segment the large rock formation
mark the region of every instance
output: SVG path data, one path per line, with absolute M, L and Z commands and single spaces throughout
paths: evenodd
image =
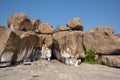
M 5 29 L 5 27 L 1 25 L 0 26 L 0 66 L 7 66 L 11 64 L 13 62 L 21 62 L 25 60 L 33 61 L 43 58 L 41 59 L 46 59 L 50 60 L 53 52 L 54 57 L 58 60 L 66 64 L 71 65 L 76 65 L 80 64 L 85 56 L 84 52 L 86 51 L 84 50 L 94 49 L 97 56 L 98 61 L 103 64 L 113 67 L 120 67 L 120 39 L 119 35 L 112 34 L 114 33 L 114 29 L 112 27 L 104 26 L 97 27 L 90 30 L 84 33 L 80 31 L 84 30 L 83 29 L 82 21 L 78 18 L 75 18 L 70 21 L 66 24 L 67 26 L 68 27 L 64 27 L 62 26 L 55 30 L 53 30 L 52 25 L 48 23 L 42 23 L 39 19 L 33 20 L 31 21 L 27 15 L 23 13 L 16 13 L 9 17 L 7 23 L 8 21 L 8 27 L 10 28 Z
M 111 53 L 116 49 L 120 49 L 120 39 L 116 36 L 113 34 L 114 30 L 112 27 L 102 26 L 104 27 L 97 27 L 88 31 L 85 33 L 84 34 L 83 41 L 85 42 L 83 42 L 86 49 L 89 49 L 94 48 L 97 54 L 118 54 L 118 52 L 116 53 L 117 52 Z
M 16 53 L 18 53 L 17 58 L 16 62 L 17 61 L 21 61 L 25 59 L 29 59 L 32 60 L 35 58 L 32 56 L 36 55 L 35 52 L 33 52 L 36 48 L 37 43 L 38 45 L 39 37 L 32 31 L 28 31 L 26 32 L 17 32 L 17 34 L 19 37 L 20 41 L 17 47 L 17 50 L 20 51 Z
M 34 26 L 34 31 L 37 35 L 39 38 L 38 45 L 37 43 L 37 48 L 35 53 L 40 54 L 36 56 L 33 57 L 37 57 L 39 59 L 45 59 L 50 60 L 52 55 L 52 49 L 51 51 L 53 41 L 52 37 L 51 33 L 52 35 L 52 29 L 53 31 L 52 27 L 53 26 L 48 23 L 42 23 L 40 20 L 36 19 L 37 20 L 33 20 L 31 21 L 33 26 Z
M 0 29 L 0 34 L 1 32 L 0 39 L 0 45 L 1 43 L 0 50 L 0 58 L 1 66 L 0 64 L 1 68 L 3 66 L 7 66 L 11 64 L 13 62 L 20 62 L 24 60 L 25 59 L 32 59 L 31 56 L 32 55 L 35 53 L 32 53 L 33 49 L 35 48 L 37 43 L 39 39 L 34 32 L 28 31 L 29 32 L 14 31 L 13 31 L 9 28 L 7 29 Z
M 0 62 L 4 64 L 1 66 L 5 66 L 11 64 L 8 62 L 12 60 L 12 56 L 14 55 L 15 49 L 17 47 L 17 43 L 18 43 L 16 39 L 15 41 L 15 37 L 17 39 L 18 38 L 16 34 L 15 33 L 10 30 L 12 29 L 0 29 L 0 35 L 1 33 L 0 38 L 0 45 L 1 43 L 0 50 Z M 6 62 L 7 62 L 7 63 L 6 64 Z
M 104 64 L 109 66 L 120 67 L 120 62 L 118 60 L 119 58 L 116 57 L 119 56 L 120 54 L 120 38 L 116 36 L 113 34 L 114 30 L 112 27 L 104 26 L 100 27 L 97 27 L 88 31 L 85 33 L 84 34 L 83 40 L 84 42 L 83 41 L 84 47 L 87 49 L 85 50 L 91 49 L 95 49 L 95 53 L 98 55 L 98 59 L 100 63 L 104 63 Z M 111 61 L 114 56 L 115 59 L 116 58 L 117 58 L 115 61 Z M 112 55 L 113 57 L 111 57 Z M 107 56 L 104 56 L 105 55 Z M 113 63 L 114 62 L 116 63 Z
M 83 31 L 83 27 L 82 22 L 80 19 L 81 18 L 74 18 L 66 24 L 68 26 L 66 27 L 70 27 L 72 30 L 79 30 Z
M 53 40 L 51 35 L 43 34 L 38 34 L 39 40 L 39 41 L 37 45 L 38 53 L 39 51 L 40 55 L 39 59 L 42 59 L 40 58 L 45 59 L 46 59 L 50 60 L 52 55 L 52 49 L 51 51 L 52 47 Z
M 8 21 L 8 27 L 10 27 L 16 30 L 23 31 L 32 31 L 33 29 L 33 27 L 31 21 L 30 21 L 28 16 L 26 14 L 22 13 L 17 13 L 15 14 L 14 14 L 8 18 L 7 23 Z
M 80 62 L 81 64 L 81 58 L 84 58 L 85 57 L 84 53 L 84 49 L 82 43 L 82 39 L 83 33 L 80 31 L 61 31 L 63 32 L 58 32 L 53 34 L 53 52 L 56 58 L 60 61 L 66 64 L 75 65 L 79 64 Z

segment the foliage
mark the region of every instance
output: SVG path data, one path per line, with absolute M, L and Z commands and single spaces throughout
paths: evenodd
M 53 31 L 53 33 L 58 32 L 59 32 L 59 27 L 61 26 L 57 26 Z
M 59 28 L 57 28 L 53 30 L 53 33 L 58 32 L 59 32 Z
M 95 60 L 95 50 L 93 49 L 89 49 L 85 51 L 86 56 L 85 59 L 85 63 L 92 64 L 98 64 L 98 62 L 99 61 Z

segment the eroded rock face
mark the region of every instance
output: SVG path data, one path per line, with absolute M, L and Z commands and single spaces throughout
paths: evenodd
M 63 62 L 64 63 L 70 65 L 76 65 L 80 63 L 81 63 L 81 58 L 84 58 L 85 57 L 84 53 L 84 49 L 82 43 L 82 39 L 83 33 L 79 31 L 70 31 L 72 32 L 68 31 L 61 31 L 63 32 L 58 32 L 53 34 L 53 52 L 55 56 L 58 60 Z
M 113 34 L 112 34 L 114 31 L 115 30 L 111 27 L 104 26 L 106 27 L 102 26 L 104 27 L 97 27 L 93 29 L 88 31 L 85 33 L 84 34 L 83 41 L 85 42 L 83 42 L 86 49 L 91 49 L 91 48 L 95 49 L 96 53 L 97 54 L 120 54 L 118 51 L 120 51 L 117 49 L 120 49 L 120 38 L 119 38 Z M 116 49 L 117 52 L 115 52 Z M 113 52 L 114 50 L 114 53 Z
M 99 56 L 98 61 L 102 64 L 112 67 L 115 67 L 120 68 L 120 55 L 101 55 L 103 56 Z
M 11 29 L 0 29 L 0 35 L 1 33 L 0 38 L 0 45 L 1 43 L 0 50 L 0 62 L 4 64 L 1 64 L 0 66 L 6 66 L 10 65 L 10 62 L 8 61 L 12 61 L 12 57 L 13 57 L 15 50 L 16 52 L 15 48 L 17 47 L 17 42 L 18 44 L 17 40 L 18 36 L 13 32 L 12 33 Z M 16 41 L 15 39 L 16 37 Z
M 17 31 L 17 35 L 18 34 L 20 38 L 20 41 L 18 46 L 17 49 L 19 52 L 16 53 L 20 53 L 17 55 L 17 61 L 21 61 L 25 59 L 30 59 L 31 61 L 34 57 L 31 56 L 36 54 L 32 51 L 37 48 L 36 47 L 36 46 L 39 40 L 38 36 L 32 31 L 29 31 L 25 32 L 21 32 L 23 33 L 19 32 L 19 34 L 18 33 Z
M 113 34 L 114 30 L 112 27 L 104 26 L 100 27 L 97 27 L 88 31 L 85 33 L 84 34 L 83 40 L 84 42 L 83 41 L 84 47 L 87 49 L 85 50 L 91 49 L 95 49 L 95 52 L 98 57 L 97 58 L 99 62 L 108 66 L 115 67 L 120 67 L 120 61 L 119 63 L 120 59 L 120 56 L 119 58 L 120 54 L 120 38 Z
M 94 28 L 84 33 L 80 31 L 83 31 L 83 27 L 82 22 L 80 19 L 81 18 L 75 18 L 70 21 L 66 24 L 67 26 L 68 27 L 64 27 L 62 26 L 57 29 L 53 31 L 52 25 L 48 23 L 43 23 L 39 20 L 38 19 L 30 21 L 29 17 L 26 14 L 22 13 L 16 13 L 9 17 L 7 23 L 8 21 L 8 29 L 5 29 L 5 27 L 1 25 L 0 26 L 0 67 L 8 66 L 9 65 L 13 62 L 21 62 L 25 60 L 34 61 L 40 59 L 46 59 L 50 60 L 53 52 L 54 55 L 57 59 L 58 60 L 68 65 L 76 65 L 80 64 L 85 56 L 84 51 L 90 49 L 95 49 L 95 52 L 98 57 L 97 58 L 100 63 L 113 67 L 120 67 L 120 36 L 118 35 L 112 34 L 114 33 L 114 29 L 112 27 L 106 26 L 102 26 Z
M 68 26 L 66 27 L 70 27 L 72 30 L 79 30 L 83 31 L 83 27 L 82 22 L 80 19 L 81 18 L 74 18 L 66 24 Z
M 8 18 L 7 23 L 8 21 L 8 27 L 9 27 L 16 30 L 23 31 L 32 31 L 33 29 L 33 27 L 31 21 L 30 21 L 28 16 L 26 14 L 22 13 L 17 13 L 15 14 L 14 14 Z
M 51 58 L 52 52 L 51 48 L 52 49 L 53 40 L 51 35 L 43 34 L 38 34 L 39 39 L 39 43 L 37 45 L 38 51 L 40 55 L 39 54 L 40 57 L 38 58 L 42 59 L 46 59 L 50 60 Z
M 4 63 L 0 65 L 1 66 L 8 66 L 13 62 L 20 62 L 24 60 L 25 59 L 30 59 L 30 61 L 33 57 L 30 56 L 34 54 L 35 53 L 32 53 L 34 49 L 35 48 L 37 43 L 38 43 L 38 39 L 39 39 L 35 33 L 30 31 L 31 32 L 27 31 L 29 32 L 14 31 L 12 31 L 9 27 L 8 29 L 4 29 L 0 30 L 0 33 L 2 33 L 2 35 L 0 35 L 0 45 L 1 43 L 0 50 L 0 63 Z
M 39 33 L 38 26 L 41 24 L 39 23 L 43 23 L 38 19 L 34 20 L 31 21 L 31 22 L 34 28 L 34 32 Z

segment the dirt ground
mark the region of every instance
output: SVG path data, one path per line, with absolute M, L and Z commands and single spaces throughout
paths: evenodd
M 34 62 L 30 65 L 23 65 L 23 64 L 15 66 L 3 68 L 0 68 L 0 80 L 120 80 L 120 69 L 117 68 L 113 68 L 101 65 L 93 65 L 82 63 L 81 65 L 77 66 L 69 66 L 61 63 L 55 60 L 50 61 L 50 62 L 43 60 L 38 61 Z

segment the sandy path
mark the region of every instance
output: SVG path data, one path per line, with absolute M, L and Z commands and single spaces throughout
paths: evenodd
M 31 63 L 33 64 L 31 65 L 21 65 L 23 64 L 16 66 L 12 67 L 0 68 L 0 80 L 120 80 L 120 69 L 116 68 L 113 68 L 101 65 L 94 65 L 86 64 L 84 63 L 78 66 L 68 66 L 61 63 L 57 61 L 54 60 L 50 62 L 49 63 L 45 61 L 46 62 L 41 62 L 41 65 L 40 62 Z

